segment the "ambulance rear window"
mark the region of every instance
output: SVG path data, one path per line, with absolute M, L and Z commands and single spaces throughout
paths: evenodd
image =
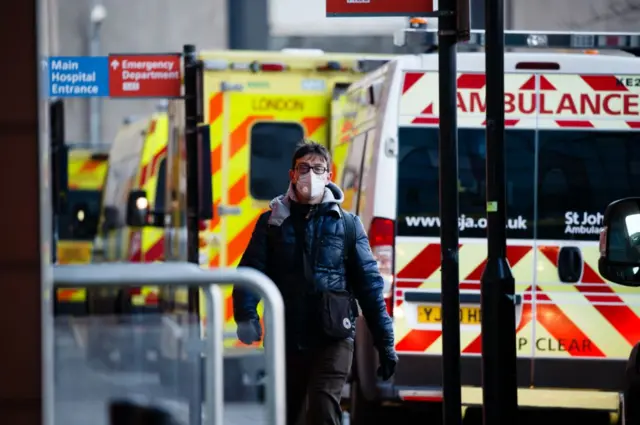
M 438 237 L 440 233 L 439 208 L 438 128 L 399 128 L 400 148 L 398 170 L 398 236 L 423 236 Z M 459 129 L 459 174 L 458 185 L 460 206 L 459 211 L 460 236 L 468 238 L 484 238 L 486 234 L 486 168 L 485 129 Z M 534 130 L 510 130 L 505 133 L 507 149 L 507 166 L 508 214 L 510 219 L 509 238 L 529 239 L 533 237 L 533 228 L 531 224 L 533 219 L 534 199 L 532 192 L 534 177 Z
M 291 122 L 261 122 L 253 125 L 251 130 L 250 149 L 250 193 L 253 198 L 259 200 L 270 200 L 286 192 L 289 182 L 288 171 L 291 167 L 291 159 L 297 145 L 304 137 L 304 130 L 300 124 Z
M 615 199 L 640 195 L 640 131 L 553 130 L 507 129 L 505 133 L 506 143 L 507 215 L 507 234 L 510 239 L 527 239 L 597 241 L 602 224 L 604 208 Z M 398 235 L 439 237 L 439 215 L 438 129 L 411 127 L 399 129 L 400 148 L 398 174 Z M 486 225 L 485 129 L 459 129 L 459 220 L 460 238 L 486 238 Z
M 597 131 L 593 130 L 546 130 L 538 132 L 539 159 L 538 182 L 538 216 L 537 235 L 539 239 L 562 240 L 580 240 L 597 241 L 601 229 L 604 211 L 607 205 L 617 199 L 640 195 L 640 133 L 631 131 Z
M 60 240 L 93 240 L 97 231 L 101 205 L 102 192 L 98 190 L 69 190 L 67 197 L 67 211 L 59 217 L 58 228 L 59 233 L 58 236 Z

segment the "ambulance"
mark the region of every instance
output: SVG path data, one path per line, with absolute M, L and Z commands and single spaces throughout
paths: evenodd
M 98 147 L 75 145 L 69 145 L 67 158 L 68 170 L 68 187 L 65 211 L 58 217 L 57 229 L 58 233 L 57 248 L 57 264 L 89 264 L 93 258 L 94 239 L 96 235 L 101 206 L 102 191 L 108 167 L 108 147 Z M 85 314 L 87 310 L 87 289 L 77 288 L 59 289 L 56 294 L 55 314 Z
M 613 285 L 598 274 L 598 240 L 605 208 L 612 200 L 640 194 L 640 71 L 638 59 L 629 54 L 588 54 L 572 49 L 635 50 L 640 44 L 639 35 L 609 34 L 530 34 L 507 32 L 506 45 L 524 49 L 505 53 L 506 170 L 508 259 L 516 282 L 516 334 L 518 397 L 521 408 L 541 409 L 552 408 L 584 409 L 615 422 L 618 418 L 626 362 L 633 345 L 640 340 L 640 298 L 634 289 Z M 389 415 L 388 405 L 398 404 L 408 409 L 442 402 L 442 339 L 440 289 L 440 242 L 438 144 L 440 114 L 437 54 L 401 56 L 351 85 L 340 99 L 343 118 L 352 122 L 339 137 L 347 153 L 345 162 L 338 164 L 338 182 L 345 189 L 348 209 L 361 216 L 384 278 L 388 312 L 393 318 L 396 348 L 400 359 L 393 382 L 383 384 L 376 377 L 377 358 L 363 320 L 358 318 L 355 358 L 350 387 L 351 423 L 364 424 Z M 480 281 L 487 255 L 486 227 L 485 56 L 480 52 L 458 53 L 457 95 L 459 163 L 460 294 L 462 398 L 468 416 L 482 405 Z M 525 47 L 571 48 L 573 53 Z M 483 34 L 474 32 L 471 39 L 479 45 Z M 435 45 L 435 34 L 427 33 Z
M 297 144 L 306 137 L 330 147 L 339 133 L 337 126 L 348 125 L 342 120 L 332 121 L 332 103 L 350 84 L 391 59 L 390 55 L 337 54 L 305 49 L 288 49 L 274 52 L 244 51 L 205 51 L 198 53 L 204 67 L 203 88 L 204 119 L 199 128 L 199 146 L 204 174 L 200 183 L 208 189 L 214 218 L 200 221 L 200 241 L 199 262 L 202 267 L 236 267 L 247 245 L 257 218 L 268 206 L 268 202 L 287 188 L 290 159 Z M 171 100 L 167 112 L 124 126 L 111 151 L 111 165 L 106 185 L 103 218 L 106 257 L 108 261 L 128 260 L 145 262 L 186 260 L 186 154 L 184 146 L 184 104 L 182 100 Z M 171 317 L 180 323 L 189 309 L 189 295 L 186 288 L 179 287 L 162 290 L 150 286 L 133 289 L 127 296 L 136 312 L 135 296 L 149 309 L 154 304 L 165 313 L 165 322 Z M 231 298 L 232 286 L 224 286 L 225 306 L 225 347 L 232 353 L 255 351 L 258 345 L 246 348 L 236 339 Z M 159 370 L 164 381 L 174 379 L 166 373 L 176 370 L 172 362 L 180 357 L 180 341 L 169 332 L 163 335 Z M 149 209 L 149 218 L 143 226 L 131 226 L 126 213 L 140 204 Z M 206 317 L 204 297 L 200 296 L 200 320 Z
M 164 260 L 163 252 L 162 231 L 153 226 L 143 227 L 132 227 L 127 225 L 126 220 L 127 197 L 133 188 L 138 188 L 146 191 L 149 202 L 153 202 L 160 209 L 164 208 L 165 193 L 162 187 L 158 188 L 158 180 L 166 174 L 166 145 L 168 137 L 168 118 L 166 112 L 159 111 L 150 116 L 134 119 L 127 119 L 116 135 L 110 150 L 110 165 L 105 184 L 103 207 L 100 222 L 100 236 L 104 262 L 152 262 Z M 157 288 L 150 286 L 128 290 L 124 299 L 127 310 L 139 312 L 157 312 L 158 302 L 158 293 Z

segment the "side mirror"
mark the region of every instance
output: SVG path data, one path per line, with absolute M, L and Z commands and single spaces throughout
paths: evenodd
M 598 266 L 600 274 L 608 280 L 625 286 L 640 287 L 640 198 L 627 198 L 610 203 L 605 212 L 602 230 L 600 236 L 600 255 Z
M 129 194 L 127 202 L 126 221 L 126 225 L 134 227 L 142 227 L 147 225 L 149 220 L 150 212 L 149 202 L 147 196 L 146 191 L 142 190 L 132 190 Z

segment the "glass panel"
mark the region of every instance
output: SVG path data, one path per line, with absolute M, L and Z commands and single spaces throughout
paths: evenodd
M 403 236 L 422 236 L 439 237 L 439 213 L 438 136 L 438 129 L 431 128 L 408 127 L 399 129 L 400 147 L 398 173 L 398 235 Z M 510 130 L 506 131 L 506 141 L 508 238 L 527 239 L 533 238 L 534 130 Z M 484 129 L 459 129 L 459 164 L 460 236 L 468 238 L 486 238 L 486 154 Z
M 289 180 L 287 170 L 291 169 L 291 159 L 296 147 L 304 138 L 304 130 L 298 123 L 261 122 L 254 125 L 251 130 L 250 161 L 250 193 L 253 198 L 259 200 L 270 200 L 283 193 L 287 190 Z
M 538 238 L 554 240 L 580 240 L 597 241 L 601 229 L 604 211 L 607 205 L 615 200 L 640 194 L 640 147 L 637 133 L 629 132 L 600 132 L 592 130 L 576 131 L 559 131 L 539 131 L 539 140 Z

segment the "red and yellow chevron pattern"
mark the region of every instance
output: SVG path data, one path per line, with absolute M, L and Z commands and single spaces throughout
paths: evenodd
M 208 255 L 208 263 L 210 267 L 236 267 L 245 251 L 258 218 L 267 207 L 267 201 L 258 201 L 252 198 L 249 191 L 250 155 L 250 133 L 254 123 L 267 121 L 298 121 L 305 128 L 306 136 L 320 142 L 327 141 L 327 118 L 323 113 L 326 108 L 324 95 L 321 104 L 308 100 L 304 96 L 300 96 L 307 106 L 304 112 L 313 114 L 304 116 L 279 114 L 245 114 L 251 107 L 252 95 L 216 92 L 209 97 L 207 116 L 211 138 L 212 183 L 214 198 L 214 218 L 210 221 L 208 230 L 210 243 Z M 235 335 L 235 324 L 233 317 L 232 285 L 222 287 L 225 300 L 225 334 Z M 240 215 L 219 217 L 218 210 L 221 205 L 238 207 L 241 211 Z M 234 336 L 224 341 L 227 347 L 241 345 Z M 259 315 L 263 317 L 263 304 L 259 303 Z M 225 115 L 224 104 L 230 107 Z M 201 311 L 205 312 L 205 306 L 201 304 Z
M 91 150 L 70 150 L 68 160 L 68 179 L 69 189 L 74 190 L 101 190 L 104 184 L 108 166 L 108 160 L 106 156 L 98 158 L 93 157 Z
M 597 244 L 581 244 L 584 261 L 582 280 L 576 284 L 560 283 L 557 271 L 559 245 L 538 244 L 508 245 L 507 255 L 516 281 L 516 290 L 523 298 L 517 319 L 518 355 L 524 357 L 583 357 L 626 359 L 633 345 L 640 340 L 640 310 L 629 302 L 630 290 L 609 284 L 597 272 Z M 416 303 L 405 301 L 405 294 L 412 291 L 425 292 L 438 292 L 440 283 L 440 247 L 438 243 L 410 242 L 402 241 L 398 247 L 394 319 L 397 351 L 404 353 L 438 355 L 442 353 L 441 340 L 442 332 L 440 326 L 418 324 L 416 318 Z M 460 284 L 461 292 L 479 293 L 480 281 L 486 261 L 486 241 L 470 241 L 460 244 L 460 275 L 464 277 Z M 461 345 L 463 354 L 478 356 L 481 352 L 480 326 L 461 326 Z

